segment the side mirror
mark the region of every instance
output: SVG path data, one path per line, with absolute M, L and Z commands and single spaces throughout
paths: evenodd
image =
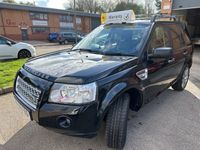
M 150 55 L 150 57 L 155 58 L 170 58 L 172 54 L 172 47 L 159 47 L 161 48 L 157 48 L 153 50 L 153 54 Z
M 7 45 L 12 46 L 12 43 L 11 42 L 7 40 L 6 43 Z

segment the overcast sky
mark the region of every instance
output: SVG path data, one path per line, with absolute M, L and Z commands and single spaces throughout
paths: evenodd
M 46 7 L 53 8 L 64 9 L 63 4 L 68 2 L 70 0 L 15 0 L 19 2 L 20 1 L 27 2 L 31 2 L 35 1 L 35 3 L 37 6 Z M 144 4 L 144 0 L 133 0 L 135 1 L 139 4 Z
M 69 0 L 15 0 L 18 2 L 22 1 L 25 2 L 36 2 L 34 3 L 38 6 L 44 7 L 55 8 L 60 9 L 64 9 L 64 8 L 63 4 L 69 2 Z M 143 4 L 144 6 L 145 1 L 149 1 L 151 3 L 155 1 L 153 0 L 128 0 L 131 1 L 135 2 L 139 4 Z M 155 9 L 155 7 L 153 4 L 153 8 Z M 0 0 L 1 3 L 3 1 L 1 0 Z M 114 0 L 112 1 L 116 1 L 118 0 Z

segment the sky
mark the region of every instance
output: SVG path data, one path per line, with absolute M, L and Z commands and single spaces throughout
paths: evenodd
M 14 1 L 21 2 L 19 1 L 26 2 L 33 2 L 31 3 L 35 2 L 36 6 L 45 7 L 51 8 L 62 9 L 66 9 L 64 8 L 64 4 L 70 3 L 69 2 L 69 0 L 16 0 Z M 144 5 L 145 1 L 149 1 L 151 3 L 155 1 L 153 0 L 129 0 L 130 2 L 132 1 L 138 3 L 136 4 L 140 4 Z M 153 8 L 155 11 L 155 7 L 153 3 Z M 3 1 L 1 0 L 0 0 L 1 3 Z M 114 0 L 112 1 L 116 1 L 118 0 Z
M 35 4 L 38 6 L 44 7 L 55 8 L 60 9 L 64 9 L 64 8 L 63 4 L 66 3 L 70 2 L 69 1 L 69 0 L 15 0 L 19 2 L 21 1 L 26 2 L 33 2 L 35 1 Z M 144 4 L 144 1 L 146 0 L 133 0 L 135 1 L 139 4 Z

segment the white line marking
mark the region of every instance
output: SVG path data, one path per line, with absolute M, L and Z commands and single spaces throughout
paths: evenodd
M 194 84 L 190 81 L 188 81 L 188 83 L 186 87 L 186 90 L 193 94 L 194 96 L 200 100 L 200 89 Z

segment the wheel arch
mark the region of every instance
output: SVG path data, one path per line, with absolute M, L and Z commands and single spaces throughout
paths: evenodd
M 129 106 L 131 110 L 138 111 L 141 107 L 143 104 L 143 96 L 142 91 L 138 88 L 134 86 L 132 86 L 130 87 L 127 83 L 123 82 L 121 83 L 119 83 L 112 88 L 107 94 L 106 96 L 103 100 L 101 105 L 99 109 L 99 115 L 100 121 L 104 119 L 106 116 L 109 109 L 112 105 L 122 94 L 127 93 L 129 94 L 130 98 L 130 106 Z

